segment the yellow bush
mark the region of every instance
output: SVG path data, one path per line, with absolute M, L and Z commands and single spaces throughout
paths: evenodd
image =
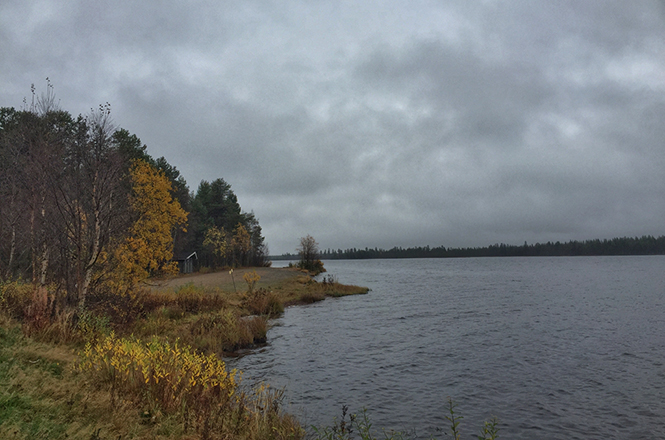
M 255 285 L 259 281 L 261 277 L 257 274 L 258 273 L 254 270 L 250 272 L 246 272 L 243 276 L 243 280 L 244 279 L 248 286 L 248 291 L 250 294 L 253 293 Z
M 227 371 L 225 363 L 214 355 L 205 356 L 177 343 L 161 342 L 155 337 L 145 344 L 135 340 L 117 338 L 112 334 L 94 344 L 88 343 L 82 353 L 76 370 L 89 375 L 96 384 L 109 387 L 113 406 L 120 399 L 132 401 L 140 405 L 142 413 L 152 414 L 173 415 L 183 423 L 185 431 L 192 429 L 205 439 L 223 439 L 234 438 L 250 440 L 269 438 L 299 440 L 305 435 L 297 421 L 291 416 L 282 413 L 280 409 L 282 393 L 262 386 L 249 392 L 242 390 L 239 385 L 241 373 L 235 370 Z
M 188 347 L 181 347 L 177 342 L 172 345 L 167 342 L 161 342 L 155 337 L 147 343 L 117 338 L 112 334 L 93 345 L 88 343 L 81 355 L 80 371 L 92 373 L 99 384 L 109 384 L 113 401 L 119 397 L 140 401 L 151 405 L 156 402 L 161 410 L 167 413 L 195 410 L 198 402 L 221 404 L 227 403 L 236 391 L 238 374 L 235 369 L 228 373 L 224 362 L 213 355 L 206 356 L 193 351 Z

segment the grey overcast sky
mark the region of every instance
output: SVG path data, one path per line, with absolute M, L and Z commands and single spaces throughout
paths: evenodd
M 76 115 L 109 101 L 115 123 L 141 138 L 153 157 L 163 156 L 179 169 L 194 192 L 201 181 L 223 177 L 234 188 L 242 207 L 258 216 L 272 254 L 294 252 L 300 237 L 311 233 L 323 248 L 415 246 L 481 246 L 494 244 L 665 234 L 665 4 L 661 1 L 516 1 L 370 1 L 336 1 L 0 0 L 0 105 L 20 108 L 33 82 L 43 92 L 49 76 L 61 107 Z

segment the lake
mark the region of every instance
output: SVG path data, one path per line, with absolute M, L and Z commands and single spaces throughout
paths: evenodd
M 315 304 L 288 308 L 268 332 L 269 344 L 241 358 L 228 360 L 229 366 L 244 370 L 246 382 L 262 381 L 286 389 L 285 409 L 298 416 L 304 425 L 328 425 L 341 416 L 341 405 L 348 405 L 353 413 L 366 406 L 374 427 L 406 431 L 419 438 L 445 438 L 447 398 L 452 397 L 463 420 L 461 425 L 462 439 L 476 438 L 483 421 L 494 415 L 500 420 L 500 439 L 665 439 L 665 256 L 636 256 L 632 257 L 576 257 L 365 260 L 325 260 L 325 268 L 341 282 L 370 287 L 370 294 L 327 300 Z

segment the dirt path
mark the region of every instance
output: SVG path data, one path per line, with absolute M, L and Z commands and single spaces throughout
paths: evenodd
M 234 287 L 233 280 L 238 291 L 243 291 L 247 289 L 247 285 L 242 276 L 247 272 L 255 271 L 261 278 L 255 287 L 268 287 L 286 279 L 295 277 L 303 274 L 296 270 L 288 268 L 279 268 L 261 267 L 259 268 L 244 268 L 234 269 L 233 276 L 226 270 L 202 274 L 197 273 L 184 275 L 168 280 L 159 281 L 153 287 L 162 290 L 174 290 L 183 285 L 191 283 L 197 286 L 208 287 L 218 287 L 227 291 L 233 291 Z

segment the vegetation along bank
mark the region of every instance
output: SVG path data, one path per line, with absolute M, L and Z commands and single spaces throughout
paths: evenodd
M 286 305 L 311 303 L 325 298 L 368 292 L 367 288 L 339 284 L 332 275 L 317 283 L 311 274 L 323 271 L 315 241 L 309 235 L 301 240 L 299 268 L 269 269 L 268 253 L 257 217 L 242 210 L 229 184 L 220 178 L 212 182 L 202 181 L 192 193 L 180 173 L 163 158 L 153 159 L 138 137 L 112 124 L 110 105 L 106 104 L 86 116 L 75 117 L 59 108 L 50 83 L 44 95 L 34 95 L 24 109 L 0 107 L 0 439 L 300 439 L 306 435 L 303 427 L 280 407 L 282 392 L 263 385 L 253 388 L 243 385 L 241 371 L 228 371 L 222 356 L 266 342 L 269 319 L 282 313 Z M 330 428 L 320 431 L 319 438 L 349 438 L 349 432 Z M 180 253 L 195 264 L 178 266 Z M 195 274 L 176 275 L 184 268 Z
M 174 438 L 302 438 L 305 434 L 303 427 L 280 407 L 282 390 L 271 389 L 267 384 L 254 388 L 244 387 L 241 372 L 227 370 L 222 357 L 265 342 L 270 317 L 278 316 L 287 304 L 299 304 L 322 300 L 326 297 L 368 292 L 366 288 L 347 286 L 332 281 L 315 282 L 310 275 L 294 269 L 265 268 L 244 268 L 176 278 L 114 298 L 91 296 L 86 309 L 61 310 L 52 316 L 48 310 L 49 293 L 28 283 L 5 281 L 0 287 L 0 437 L 9 439 L 59 438 Z

